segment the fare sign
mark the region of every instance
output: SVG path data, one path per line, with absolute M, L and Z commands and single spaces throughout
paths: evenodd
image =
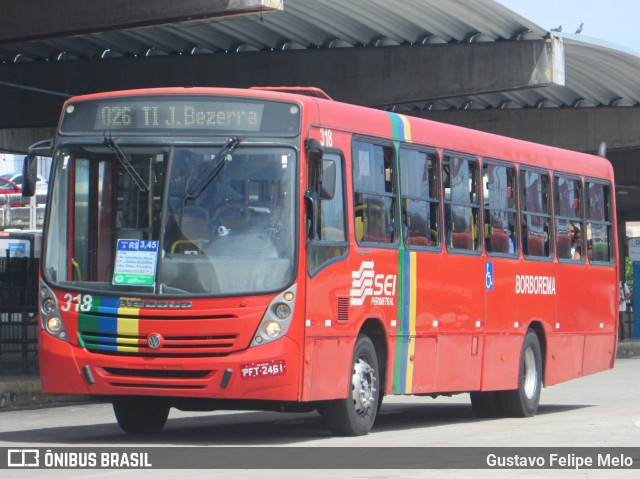
M 113 285 L 144 286 L 153 286 L 155 282 L 156 265 L 157 261 L 159 242 L 156 240 L 132 240 L 118 239 L 116 259 L 113 278 Z
M 628 242 L 629 258 L 634 262 L 640 262 L 640 238 L 629 238 Z

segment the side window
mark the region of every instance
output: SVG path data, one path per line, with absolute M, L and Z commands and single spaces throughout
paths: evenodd
M 587 254 L 589 261 L 604 262 L 611 262 L 613 259 L 613 248 L 614 244 L 613 231 L 613 225 L 611 211 L 611 186 L 607 183 L 601 183 L 587 180 L 586 185 L 587 202 L 586 206 L 587 216 Z
M 402 213 L 403 223 L 406 227 L 406 244 L 414 246 L 440 246 L 440 231 L 439 182 L 439 169 L 436 152 L 422 151 L 413 149 L 401 148 L 400 153 L 401 187 L 402 199 Z
M 321 161 L 325 163 L 330 161 L 335 163 L 336 179 L 334 198 L 328 199 L 318 199 L 317 219 L 315 217 L 317 237 L 308 243 L 308 266 L 309 272 L 312 276 L 325 265 L 333 260 L 346 254 L 348 248 L 345 223 L 345 217 L 343 160 L 340 155 L 332 153 L 325 153 Z M 308 188 L 314 188 L 316 181 L 315 175 L 319 168 L 310 159 L 308 179 Z
M 395 226 L 395 192 L 394 149 L 390 146 L 360 141 L 353 141 L 353 176 L 354 190 L 355 234 L 357 242 L 392 243 L 396 241 L 397 232 Z
M 585 246 L 584 243 L 584 237 L 582 196 L 582 183 L 579 178 L 557 175 L 554 179 L 556 244 L 557 255 L 558 259 L 579 260 L 584 259 Z
M 466 250 L 479 251 L 480 245 L 478 228 L 479 212 L 478 177 L 478 163 L 476 159 L 452 153 L 445 153 L 443 160 L 443 184 L 445 196 L 444 202 L 446 237 L 447 250 Z
M 547 173 L 523 169 L 520 173 L 521 243 L 523 252 L 526 257 L 538 257 L 549 258 L 552 252 L 550 231 L 551 223 L 550 179 Z
M 507 254 L 515 256 L 519 253 L 516 234 L 517 228 L 516 175 L 515 167 L 501 164 L 496 164 L 485 160 L 483 167 L 483 175 L 484 229 L 485 247 L 488 254 Z

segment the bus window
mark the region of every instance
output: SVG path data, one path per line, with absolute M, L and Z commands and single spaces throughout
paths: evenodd
M 113 276 L 114 249 L 112 245 L 114 239 L 158 239 L 159 228 L 153 229 L 153 217 L 158 217 L 161 206 L 159 198 L 154 193 L 162 187 L 164 175 L 162 155 L 150 152 L 144 155 L 130 155 L 132 167 L 150 187 L 150 191 L 142 192 L 122 166 L 105 160 L 105 151 L 99 149 L 69 148 L 59 150 L 58 156 L 61 166 L 58 176 L 56 198 L 50 209 L 52 217 L 60 221 L 61 228 L 50 229 L 51 242 L 55 247 L 47 251 L 48 273 L 57 280 L 82 282 L 86 284 L 93 282 L 109 282 Z M 72 234 L 67 238 L 68 230 Z
M 590 262 L 611 262 L 613 259 L 613 220 L 611 214 L 611 188 L 609 184 L 586 181 L 587 207 L 587 255 Z
M 480 242 L 478 236 L 479 203 L 478 186 L 478 168 L 477 159 L 470 157 L 464 157 L 458 154 L 449 153 L 444 155 L 443 164 L 443 181 L 445 196 L 444 202 L 445 210 L 446 240 L 448 250 L 479 250 Z
M 579 178 L 557 175 L 554 179 L 555 209 L 556 243 L 556 247 L 558 259 L 579 260 L 584 258 L 584 236 L 582 198 L 582 184 Z
M 522 169 L 520 175 L 521 237 L 522 249 L 525 257 L 540 257 L 549 258 L 552 250 L 550 243 L 551 239 L 550 233 L 551 217 L 550 198 L 549 194 L 550 182 L 548 174 L 537 171 Z
M 319 235 L 317 239 L 309 242 L 308 247 L 308 270 L 311 275 L 315 274 L 320 268 L 333 260 L 346 254 L 348 249 L 345 222 L 343 159 L 339 155 L 325 152 L 322 158 L 317 159 L 314 161 L 334 161 L 336 166 L 336 186 L 333 198 L 329 199 L 319 199 L 318 217 L 314 219 L 316 226 L 315 230 Z M 315 173 L 320 170 L 311 159 L 308 166 L 308 188 L 313 188 L 316 183 Z
M 355 227 L 356 241 L 361 242 L 392 243 L 396 241 L 395 224 L 395 203 L 394 186 L 395 182 L 394 161 L 393 147 L 359 141 L 353 141 L 353 168 Z
M 72 264 L 74 265 L 73 272 L 73 278 L 77 281 L 90 276 L 93 265 L 90 259 L 89 250 L 90 243 L 89 238 L 92 233 L 91 221 L 93 220 L 90 210 L 90 202 L 93 196 L 90 186 L 90 164 L 89 160 L 83 159 L 76 159 L 75 164 L 75 168 L 74 187 L 75 191 L 73 233 L 73 252 Z
M 401 147 L 400 154 L 401 187 L 402 197 L 402 218 L 407 230 L 406 243 L 412 246 L 439 246 L 441 235 L 439 229 L 440 222 L 439 189 L 439 170 L 436 153 L 420 151 Z
M 516 175 L 515 167 L 485 161 L 483 168 L 483 190 L 485 238 L 486 251 L 491 255 L 496 254 L 518 255 L 518 249 L 516 236 L 517 226 L 516 222 L 517 214 L 517 207 L 515 191 Z

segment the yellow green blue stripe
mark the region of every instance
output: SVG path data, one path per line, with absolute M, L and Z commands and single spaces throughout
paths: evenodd
M 407 295 L 409 300 L 408 316 L 409 328 L 408 356 L 406 380 L 405 385 L 407 392 L 412 392 L 412 387 L 415 347 L 416 322 L 417 278 L 416 272 L 417 270 L 417 259 L 416 252 L 409 252 L 409 291 Z
M 397 315 L 398 320 L 392 384 L 393 394 L 408 394 L 412 393 L 415 346 L 417 287 L 417 253 L 405 250 L 403 241 L 401 240 L 398 255 L 398 275 L 399 281 Z M 387 112 L 391 122 L 391 133 L 397 152 L 403 142 L 412 142 L 411 124 L 406 116 L 391 112 Z M 400 188 L 400 179 L 396 178 L 397 187 Z
M 417 291 L 417 252 L 410 252 L 401 247 L 399 253 L 399 290 L 398 313 L 399 322 L 397 330 L 393 377 L 393 393 L 398 394 L 408 394 L 412 393 L 415 347 Z
M 392 135 L 393 139 L 402 141 L 407 142 L 412 142 L 411 126 L 408 118 L 404 115 L 399 114 L 391 112 L 387 112 L 391 120 L 392 131 Z
M 139 308 L 120 307 L 120 298 L 94 296 L 90 311 L 86 312 L 78 311 L 78 344 L 88 349 L 104 351 L 133 352 L 139 352 Z

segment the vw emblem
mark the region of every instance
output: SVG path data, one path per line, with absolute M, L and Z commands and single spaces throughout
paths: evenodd
M 154 334 L 150 334 L 147 338 L 147 343 L 149 347 L 153 349 L 157 349 L 161 347 L 162 341 L 162 337 L 161 335 L 157 333 L 152 333 Z

